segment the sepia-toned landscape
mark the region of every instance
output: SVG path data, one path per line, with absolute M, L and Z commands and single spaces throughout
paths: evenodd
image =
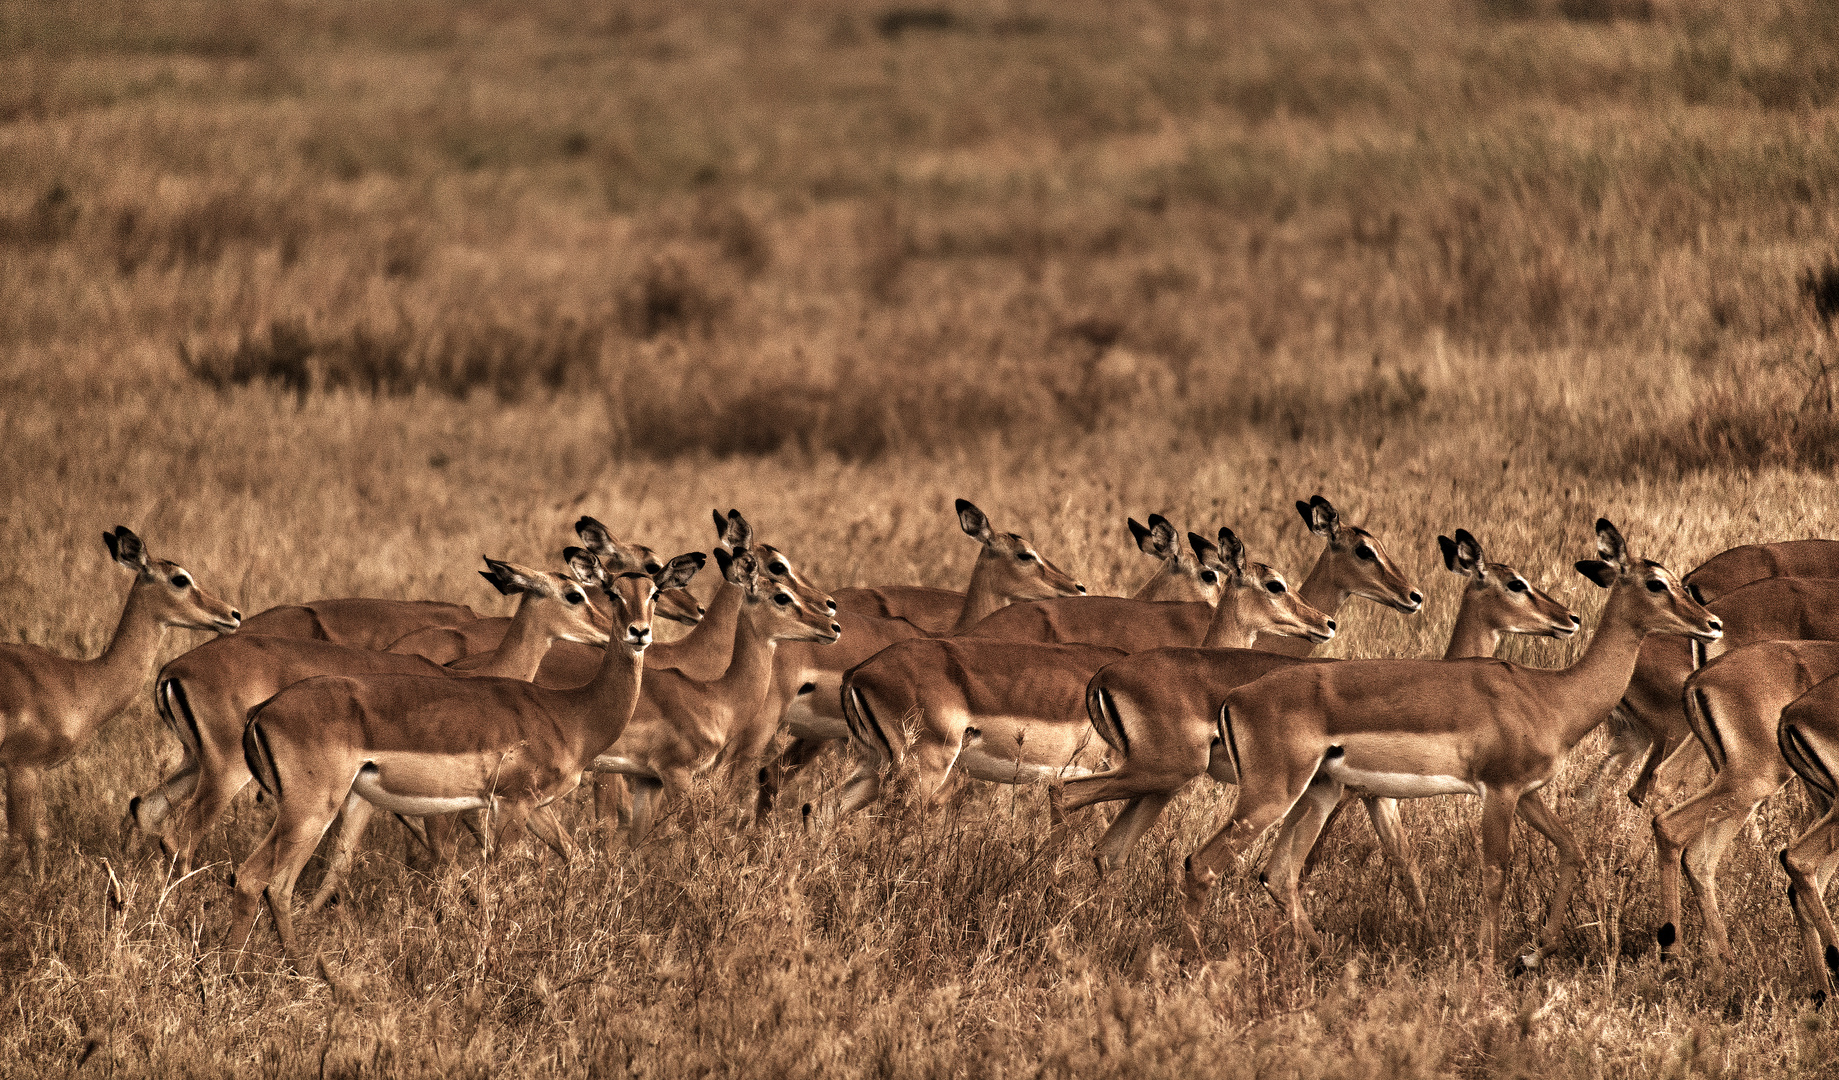
M 1572 568 L 1596 556 L 1599 515 L 1676 575 L 1735 545 L 1839 535 L 1839 6 L 1820 0 L 1493 0 L 770 2 L 85 3 L 0 2 L 0 640 L 91 658 L 108 645 L 131 581 L 98 537 L 123 524 L 243 614 L 330 596 L 443 600 L 499 616 L 514 606 L 478 578 L 482 555 L 555 571 L 584 514 L 663 555 L 714 549 L 709 511 L 735 508 L 815 586 L 966 585 L 979 550 L 952 509 L 967 498 L 1098 595 L 1131 595 L 1155 570 L 1125 525 L 1154 513 L 1210 539 L 1229 525 L 1254 559 L 1300 583 L 1321 550 L 1294 507 L 1318 495 L 1374 534 L 1425 600 L 1415 616 L 1350 599 L 1325 657 L 1441 657 L 1462 591 L 1435 540 L 1460 528 L 1584 619 L 1575 640 L 1508 638 L 1502 658 L 1552 668 L 1580 656 L 1606 595 Z M 1303 948 L 1244 860 L 1213 889 L 1198 958 L 1181 958 L 1180 866 L 1230 813 L 1235 790 L 1202 776 L 1178 796 L 1122 869 L 1100 877 L 1090 855 L 1113 810 L 1083 810 L 1055 830 L 1046 787 L 968 783 L 934 808 L 897 777 L 880 805 L 839 816 L 835 792 L 853 766 L 839 745 L 793 781 L 766 822 L 743 824 L 753 796 L 710 770 L 636 851 L 602 833 L 586 789 L 555 804 L 581 850 L 568 866 L 540 844 L 431 869 L 401 825 L 378 813 L 340 903 L 294 916 L 309 963 L 290 969 L 263 923 L 246 973 L 233 973 L 232 874 L 267 833 L 274 807 L 243 792 L 181 880 L 126 814 L 181 758 L 155 709 L 152 672 L 127 709 L 45 782 L 45 872 L 0 878 L 0 1075 L 543 1076 L 1821 1077 L 1839 1070 L 1834 1007 L 1815 1008 L 1777 854 L 1813 820 L 1797 780 L 1732 842 L 1719 877 L 1734 962 L 1714 964 L 1689 898 L 1677 960 L 1661 961 L 1652 814 L 1685 794 L 1671 783 L 1646 805 L 1581 795 L 1610 733 L 1587 736 L 1543 796 L 1580 840 L 1584 869 L 1557 952 L 1530 974 L 1505 974 L 1536 935 L 1558 874 L 1551 844 L 1516 824 L 1500 962 L 1483 964 L 1478 799 L 1405 801 L 1429 910 L 1417 913 L 1359 811 L 1332 826 L 1304 896 L 1324 950 Z M 160 663 L 212 636 L 170 630 Z M 713 559 L 692 585 L 706 603 L 722 580 Z

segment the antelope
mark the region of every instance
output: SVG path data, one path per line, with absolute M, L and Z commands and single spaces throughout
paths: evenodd
M 1132 597 L 1146 601 L 1205 601 L 1211 606 L 1219 594 L 1218 572 L 1201 565 L 1182 544 L 1178 530 L 1160 514 L 1150 514 L 1146 526 L 1129 517 L 1126 523 L 1139 549 L 1162 563 L 1157 571 Z M 887 586 L 870 588 L 846 588 L 835 593 L 842 611 L 881 618 L 901 618 L 933 636 L 949 634 L 963 609 L 964 593 L 919 586 Z
M 760 573 L 758 556 L 744 546 L 731 554 L 718 549 L 715 556 L 727 583 L 740 591 L 743 603 L 736 622 L 730 662 L 725 672 L 716 680 L 698 680 L 668 668 L 649 672 L 643 694 L 623 735 L 591 763 L 596 772 L 623 775 L 631 786 L 631 810 L 626 825 L 628 846 L 636 847 L 644 841 L 663 805 L 682 800 L 691 777 L 712 767 L 727 754 L 745 752 L 735 738 L 757 715 L 773 677 L 775 652 L 780 641 L 835 642 L 844 629 L 829 610 L 828 596 L 817 602 Z
M 1092 724 L 1120 762 L 1108 772 L 1067 782 L 1063 790 L 1062 812 L 1106 801 L 1129 800 L 1098 843 L 1095 854 L 1100 871 L 1121 866 L 1136 843 L 1180 790 L 1203 773 L 1226 785 L 1236 782 L 1218 724 L 1219 707 L 1229 692 L 1273 671 L 1304 663 L 1330 663 L 1245 648 L 1160 648 L 1132 655 L 1098 670 L 1086 688 L 1084 705 Z M 1505 564 L 1487 562 L 1481 545 L 1466 529 L 1457 529 L 1455 538 L 1437 537 L 1445 565 L 1466 582 L 1444 659 L 1492 656 L 1506 633 L 1567 639 L 1581 625 L 1578 617 Z M 1420 911 L 1426 906 L 1417 870 L 1401 829 L 1396 799 L 1371 797 L 1365 802 L 1383 850 L 1404 876 L 1411 899 Z
M 702 561 L 699 552 L 671 559 L 654 577 L 630 571 L 611 576 L 597 566 L 589 573 L 612 602 L 615 635 L 592 682 L 563 690 L 510 679 L 483 677 L 461 679 L 410 675 L 318 676 L 290 686 L 258 708 L 244 731 L 243 746 L 252 774 L 278 806 L 273 828 L 237 872 L 230 941 L 238 945 L 241 966 L 265 897 L 287 960 L 301 964 L 291 914 L 292 892 L 298 873 L 339 811 L 362 799 L 393 814 L 420 816 L 490 808 L 498 822 L 489 856 L 497 860 L 527 825 L 566 861 L 572 857 L 573 842 L 552 816 L 531 813 L 578 787 L 583 769 L 621 735 L 638 699 L 656 597 L 662 589 L 684 587 Z M 569 563 L 593 556 L 570 548 Z
M 1645 738 L 1648 755 L 1627 797 L 1638 807 L 1645 802 L 1660 762 L 1682 746 L 1691 734 L 1682 703 L 1685 683 L 1696 662 L 1751 642 L 1775 640 L 1839 641 L 1839 579 L 1772 578 L 1756 581 L 1731 591 L 1706 605 L 1727 627 L 1717 650 L 1705 649 L 1701 656 L 1697 646 L 1669 638 L 1658 638 L 1644 643 L 1632 678 L 1616 708 Z
M 443 665 L 497 649 L 509 629 L 509 618 L 478 618 L 457 624 L 431 624 L 401 636 L 387 645 L 387 652 L 418 655 Z M 632 571 L 653 574 L 661 567 L 660 559 L 645 545 L 620 543 L 600 521 L 585 515 L 575 525 L 576 534 L 610 572 Z M 703 607 L 687 589 L 673 589 L 660 594 L 655 615 L 694 627 L 703 616 Z M 591 678 L 599 659 L 598 652 L 585 649 L 585 659 L 579 682 Z M 394 602 L 373 601 L 376 605 Z
M 1553 949 L 1581 861 L 1581 851 L 1567 827 L 1538 797 L 1576 743 L 1602 721 L 1628 684 L 1642 640 L 1651 633 L 1675 634 L 1710 643 L 1722 635 L 1720 620 L 1691 598 L 1677 578 L 1655 562 L 1632 558 L 1620 533 L 1606 518 L 1596 523 L 1598 559 L 1577 562 L 1579 572 L 1610 593 L 1595 635 L 1578 661 L 1561 671 L 1531 668 L 1493 659 L 1348 661 L 1284 668 L 1227 694 L 1219 718 L 1223 749 L 1241 790 L 1229 819 L 1185 864 L 1181 892 L 1186 949 L 1201 954 L 1200 919 L 1222 868 L 1270 826 L 1289 815 L 1260 877 L 1306 944 L 1321 945 L 1297 894 L 1298 850 L 1307 850 L 1345 789 L 1397 799 L 1468 793 L 1482 797 L 1483 921 L 1480 952 L 1491 965 L 1501 934 L 1501 909 L 1515 813 L 1552 842 L 1559 855 L 1557 886 L 1534 952 L 1519 959 L 1523 967 L 1535 967 Z
M 240 635 L 214 640 L 173 660 L 162 669 L 155 685 L 155 706 L 184 749 L 183 762 L 159 787 L 130 801 L 129 819 L 147 833 L 164 825 L 174 802 L 189 795 L 173 822 L 162 830 L 161 845 L 181 876 L 190 872 L 198 843 L 251 778 L 242 753 L 242 735 L 250 712 L 289 685 L 317 675 L 393 674 L 450 677 L 457 673 L 420 657 L 339 646 L 325 641 Z M 468 673 L 530 681 L 551 645 L 559 639 L 604 644 L 609 634 L 582 587 L 597 570 L 589 558 L 571 560 L 571 576 L 539 571 L 488 558 L 482 575 L 503 594 L 521 596 L 517 612 L 496 651 L 475 658 Z
M 230 633 L 242 622 L 239 611 L 201 589 L 190 572 L 172 562 L 151 557 L 141 539 L 126 527 L 118 526 L 103 535 L 112 560 L 136 574 L 114 633 L 103 654 L 92 660 L 70 659 L 30 645 L 0 645 L 0 766 L 6 771 L 8 833 L 0 873 L 9 872 L 23 860 L 31 877 L 43 876 L 43 846 L 50 836 L 42 808 L 42 774 L 72 758 L 106 722 L 122 711 L 139 691 L 170 627 Z
M 778 761 L 761 772 L 756 817 L 768 814 L 781 784 L 820 751 L 826 742 L 850 738 L 840 701 L 843 674 L 897 641 L 922 636 L 922 630 L 905 620 L 854 616 L 838 611 L 844 637 L 835 645 L 789 642 L 777 652 L 773 685 L 755 735 L 758 756 L 779 729 L 789 731 L 793 741 Z M 1086 588 L 1038 553 L 1031 541 L 1016 533 L 995 533 L 986 515 L 968 500 L 958 499 L 955 505 L 961 528 L 982 546 L 951 632 L 960 633 L 995 611 L 1018 601 L 1084 594 Z
M 382 650 L 408 633 L 428 627 L 458 627 L 478 620 L 477 614 L 468 606 L 428 600 L 409 601 L 365 598 L 320 599 L 302 604 L 277 606 L 251 616 L 241 624 L 245 633 L 256 636 L 326 641 L 352 648 Z
M 1778 731 L 1780 753 L 1813 794 L 1823 816 L 1780 855 L 1780 862 L 1790 879 L 1789 898 L 1802 940 L 1804 966 L 1813 985 L 1816 1003 L 1823 1003 L 1839 977 L 1839 934 L 1823 894 L 1839 865 L 1839 679 L 1828 678 L 1782 710 Z
M 858 760 L 857 772 L 844 784 L 841 811 L 851 813 L 879 797 L 882 768 L 911 754 L 917 764 L 919 791 L 928 804 L 935 802 L 954 768 L 976 779 L 1010 784 L 1089 775 L 1105 752 L 1104 743 L 1095 744 L 1082 705 L 1084 688 L 1094 672 L 1126 655 L 1117 648 L 1081 644 L 1048 644 L 962 638 L 916 638 L 893 645 L 852 670 L 844 679 L 843 702 Z M 1230 529 L 1221 528 L 1218 547 L 1192 532 L 1188 538 L 1200 565 L 1218 568 L 1223 589 L 1205 638 L 1210 645 L 1248 647 L 1258 633 L 1285 633 L 1325 642 L 1334 635 L 1334 621 L 1299 599 L 1278 572 L 1261 563 L 1247 563 L 1243 546 Z M 900 727 L 915 716 L 911 750 Z
M 1727 964 L 1734 958 L 1718 902 L 1716 874 L 1725 850 L 1760 803 L 1779 791 L 1794 775 L 1777 741 L 1784 708 L 1839 671 L 1839 642 L 1765 641 L 1730 649 L 1691 675 L 1684 689 L 1685 712 L 1692 731 L 1717 771 L 1710 785 L 1679 805 L 1654 817 L 1653 825 L 1657 847 L 1663 922 L 1656 934 L 1663 959 L 1674 959 L 1681 921 L 1679 882 L 1682 865 L 1701 911 L 1707 945 L 1716 961 Z
M 1732 547 L 1712 557 L 1684 576 L 1685 584 L 1699 602 L 1708 605 L 1749 584 L 1771 578 L 1839 578 L 1839 540 L 1799 540 Z M 1624 703 L 1611 716 L 1614 735 L 1609 748 L 1583 789 L 1584 804 L 1593 805 L 1601 788 L 1626 769 L 1630 763 L 1656 749 L 1652 731 L 1630 714 L 1644 702 L 1654 702 L 1661 718 L 1657 724 L 1683 747 L 1686 729 L 1672 723 L 1672 710 L 1665 696 L 1672 676 L 1685 677 L 1679 669 L 1680 647 L 1676 642 L 1672 648 L 1656 653 L 1649 663 L 1672 668 L 1672 675 L 1660 679 L 1651 693 L 1637 693 L 1638 702 Z M 1638 804 L 1645 799 L 1656 765 L 1644 767 L 1630 795 Z M 1704 664 L 1705 656 L 1692 654 L 1687 661 L 1688 671 Z M 1634 682 L 1644 682 L 1640 673 Z M 1727 643 L 1726 651 L 1737 646 Z
M 1214 609 L 1199 601 L 1147 604 L 1143 600 L 1112 597 L 1085 597 L 1016 604 L 995 612 L 964 632 L 969 636 L 1050 643 L 1078 643 L 1108 646 L 1132 653 L 1156 647 L 1199 644 L 1205 633 Z M 1347 598 L 1356 594 L 1410 615 L 1422 608 L 1422 594 L 1405 579 L 1377 539 L 1366 530 L 1342 524 L 1333 506 L 1320 496 L 1295 505 L 1313 532 L 1326 538 L 1327 544 L 1297 596 L 1332 618 Z M 1302 656 L 1314 646 L 1308 638 L 1267 635 L 1254 647 Z

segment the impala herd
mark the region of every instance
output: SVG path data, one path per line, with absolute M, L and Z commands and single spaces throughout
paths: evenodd
M 372 813 L 395 814 L 437 858 L 452 859 L 461 825 L 495 858 L 527 827 L 566 861 L 575 843 L 551 807 L 590 775 L 603 828 L 639 846 L 669 805 L 692 827 L 685 791 L 695 775 L 720 770 L 739 817 L 768 815 L 781 786 L 828 745 L 846 743 L 856 765 L 834 799 L 840 815 L 875 804 L 892 774 L 911 780 L 924 813 L 943 810 L 959 776 L 996 784 L 1046 783 L 1053 820 L 1097 803 L 1122 802 L 1093 852 L 1100 875 L 1120 867 L 1169 802 L 1200 775 L 1239 789 L 1229 817 L 1180 871 L 1184 950 L 1198 957 L 1210 893 L 1222 872 L 1275 825 L 1258 877 L 1304 944 L 1321 947 L 1297 889 L 1326 826 L 1351 798 L 1362 799 L 1382 848 L 1420 910 L 1426 901 L 1397 800 L 1466 793 L 1481 798 L 1483 962 L 1496 956 L 1516 816 L 1557 849 L 1558 877 L 1541 933 L 1515 967 L 1536 967 L 1556 946 L 1582 862 L 1579 844 L 1541 795 L 1580 740 L 1607 719 L 1616 733 L 1597 784 L 1644 757 L 1629 798 L 1642 805 L 1667 759 L 1702 755 L 1713 773 L 1708 787 L 1655 816 L 1664 958 L 1679 954 L 1681 869 L 1697 898 L 1712 958 L 1732 958 L 1715 882 L 1718 862 L 1757 805 L 1799 776 L 1822 817 L 1781 856 L 1816 998 L 1839 976 L 1839 938 L 1823 894 L 1839 863 L 1839 541 L 1809 540 L 1731 548 L 1682 578 L 1634 554 L 1613 523 L 1596 521 L 1596 555 L 1575 568 L 1609 594 L 1594 635 L 1570 667 L 1547 671 L 1492 658 L 1505 634 L 1572 638 L 1581 620 L 1462 530 L 1438 539 L 1444 564 L 1465 585 L 1443 659 L 1327 660 L 1306 655 L 1337 634 L 1336 612 L 1354 596 L 1412 615 L 1425 603 L 1376 538 L 1318 496 L 1296 507 L 1324 550 L 1299 586 L 1252 558 L 1232 530 L 1184 536 L 1159 514 L 1128 528 L 1158 569 L 1133 597 L 1094 597 L 1019 534 L 996 531 L 977 506 L 958 500 L 959 525 L 981 548 L 966 592 L 895 585 L 824 593 L 734 511 L 715 514 L 721 584 L 705 610 L 687 590 L 705 555 L 663 558 L 584 516 L 560 574 L 488 559 L 482 577 L 520 603 L 511 619 L 478 619 L 467 606 L 427 601 L 323 600 L 243 617 L 123 527 L 104 534 L 111 557 L 136 575 L 114 636 L 100 658 L 74 661 L 27 645 L 0 646 L 0 766 L 6 770 L 8 838 L 0 869 L 44 870 L 43 772 L 73 755 L 141 690 L 168 626 L 224 633 L 164 665 L 154 680 L 154 706 L 183 751 L 178 769 L 127 807 L 131 826 L 158 839 L 177 874 L 189 874 L 200 842 L 251 779 L 276 809 L 272 829 L 236 871 L 230 941 L 243 963 L 265 900 L 289 962 L 302 962 L 291 911 L 294 882 L 335 821 L 341 824 L 313 910 L 336 895 Z M 694 624 L 680 640 L 653 644 L 656 618 Z

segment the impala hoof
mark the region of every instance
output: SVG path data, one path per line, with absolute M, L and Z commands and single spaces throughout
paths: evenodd
M 1657 943 L 1663 951 L 1672 949 L 1677 940 L 1677 932 L 1674 924 L 1670 921 L 1663 924 L 1658 930 L 1656 934 Z
M 1517 978 L 1538 969 L 1540 962 L 1539 956 L 1535 953 L 1522 955 L 1516 958 L 1508 973 L 1509 977 Z

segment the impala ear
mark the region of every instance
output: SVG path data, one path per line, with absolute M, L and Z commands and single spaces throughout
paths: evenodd
M 655 585 L 661 591 L 686 587 L 705 563 L 707 556 L 701 552 L 689 552 L 674 557 L 652 576 Z
M 1599 558 L 1615 566 L 1619 571 L 1628 569 L 1630 563 L 1626 542 L 1615 525 L 1605 518 L 1598 518 L 1596 525 L 1597 542 Z
M 1199 534 L 1188 532 L 1187 540 L 1199 563 L 1204 568 L 1211 568 L 1230 572 L 1230 568 L 1223 564 L 1220 551 L 1217 545 Z
M 1456 529 L 1455 546 L 1458 572 L 1472 576 L 1479 581 L 1486 577 L 1485 557 L 1480 544 L 1466 529 Z
M 990 524 L 985 514 L 973 504 L 961 498 L 956 500 L 955 507 L 963 531 L 987 547 L 993 541 L 993 534 Z
M 570 546 L 564 550 L 562 557 L 578 580 L 585 584 L 598 587 L 605 591 L 607 575 L 604 565 L 592 552 L 580 547 Z
M 104 539 L 112 558 L 123 566 L 141 573 L 147 572 L 149 560 L 144 545 L 138 536 L 124 526 L 116 526 L 112 532 L 105 532 Z
M 730 509 L 727 514 L 723 534 L 723 540 L 731 549 L 748 548 L 753 545 L 754 535 L 752 528 L 738 510 Z
M 1582 560 L 1574 564 L 1578 572 L 1600 587 L 1609 588 L 1615 583 L 1619 574 L 1617 568 L 1606 562 L 1598 560 Z
M 1308 503 L 1298 502 L 1296 507 L 1313 534 L 1325 537 L 1332 537 L 1339 525 L 1338 513 L 1329 501 L 1317 494 Z
M 730 558 L 720 561 L 725 580 L 752 594 L 758 578 L 758 561 L 749 549 L 740 549 L 733 552 Z
M 521 591 L 515 580 L 515 573 L 510 565 L 486 556 L 484 560 L 489 569 L 479 573 L 503 595 L 512 595 Z
M 1147 526 L 1138 524 L 1134 519 L 1126 519 L 1140 550 L 1156 558 L 1165 560 L 1179 555 L 1179 543 L 1176 531 L 1172 525 L 1159 514 L 1151 514 Z
M 1454 573 L 1464 573 L 1458 566 L 1456 545 L 1455 541 L 1446 536 L 1440 535 L 1437 538 L 1440 551 L 1447 570 Z
M 1246 558 L 1244 545 L 1229 527 L 1222 526 L 1219 531 L 1219 546 L 1222 564 L 1231 570 L 1235 577 L 1242 577 L 1246 564 Z
M 598 585 L 604 578 L 604 573 L 597 557 L 590 552 L 578 547 L 570 547 L 565 550 L 563 557 L 571 573 L 578 582 L 585 586 Z

